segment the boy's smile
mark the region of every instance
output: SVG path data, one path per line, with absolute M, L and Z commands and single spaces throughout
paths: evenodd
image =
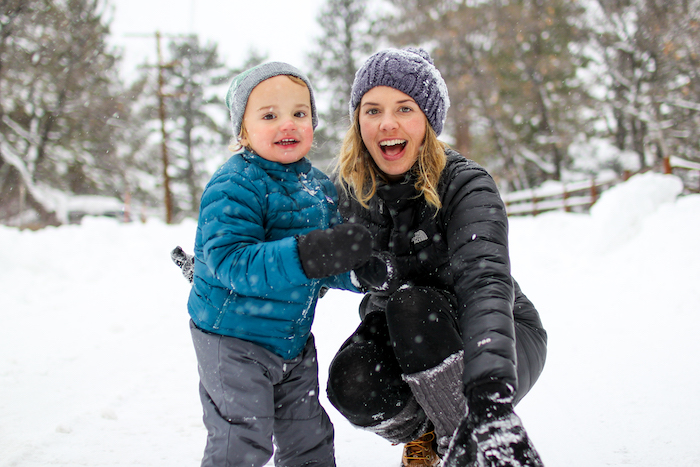
M 242 144 L 251 148 L 264 159 L 285 164 L 296 162 L 307 155 L 313 142 L 313 129 L 311 111 L 310 92 L 306 86 L 293 81 L 287 75 L 279 75 L 263 81 L 254 88 L 249 96 L 243 118 L 244 136 L 241 140 Z

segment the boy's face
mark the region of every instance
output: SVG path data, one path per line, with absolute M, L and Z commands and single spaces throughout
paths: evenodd
M 263 81 L 253 89 L 248 99 L 243 119 L 243 125 L 246 132 L 240 143 L 251 148 L 264 159 L 284 164 L 293 163 L 303 158 L 310 150 L 313 140 L 313 129 L 311 111 L 310 93 L 307 87 L 293 82 L 287 75 L 279 75 Z

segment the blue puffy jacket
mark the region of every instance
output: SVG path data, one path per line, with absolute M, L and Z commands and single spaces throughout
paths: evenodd
M 194 250 L 195 256 L 194 282 L 188 303 L 189 313 L 195 325 L 205 331 L 234 337 L 253 342 L 287 359 L 295 358 L 303 348 L 309 336 L 320 289 L 324 286 L 356 291 L 348 273 L 324 279 L 310 279 L 304 274 L 298 254 L 296 235 L 320 228 L 328 228 L 342 221 L 337 211 L 337 192 L 331 181 L 305 158 L 295 163 L 285 165 L 267 160 L 246 150 L 233 155 L 214 175 L 206 187 L 202 197 Z

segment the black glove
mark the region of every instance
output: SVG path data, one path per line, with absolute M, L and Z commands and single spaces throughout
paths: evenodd
M 359 267 L 368 261 L 372 252 L 372 241 L 370 233 L 365 227 L 359 224 L 341 224 L 332 228 L 314 230 L 305 235 L 297 237 L 299 258 L 306 276 L 310 278 L 323 278 L 350 271 Z
M 401 284 L 396 259 L 394 255 L 388 252 L 373 252 L 371 257 L 368 262 L 353 271 L 362 291 L 370 291 L 390 294 L 397 290 Z
M 543 467 L 542 461 L 530 440 L 519 418 L 513 411 L 513 390 L 503 383 L 488 383 L 473 390 L 468 399 L 469 411 L 455 431 L 443 463 L 443 467 Z
M 193 282 L 194 266 L 194 256 L 190 255 L 183 251 L 181 247 L 178 246 L 171 251 L 171 259 L 177 266 L 181 268 L 183 276 L 191 283 Z

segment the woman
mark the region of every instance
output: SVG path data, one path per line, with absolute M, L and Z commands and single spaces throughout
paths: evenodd
M 344 220 L 364 224 L 374 236 L 374 250 L 392 253 L 398 281 L 383 292 L 367 293 L 360 306 L 361 324 L 336 354 L 329 371 L 328 396 L 333 405 L 353 424 L 376 433 L 394 443 L 404 443 L 403 466 L 437 465 L 443 455 L 445 465 L 542 465 L 512 407 L 530 390 L 543 369 L 546 353 L 546 336 L 537 311 L 511 276 L 508 246 L 508 223 L 505 208 L 494 181 L 482 167 L 458 154 L 437 139 L 442 130 L 449 102 L 446 84 L 425 50 L 411 48 L 403 50 L 388 49 L 371 56 L 356 74 L 350 98 L 351 125 L 341 150 L 335 176 Z

